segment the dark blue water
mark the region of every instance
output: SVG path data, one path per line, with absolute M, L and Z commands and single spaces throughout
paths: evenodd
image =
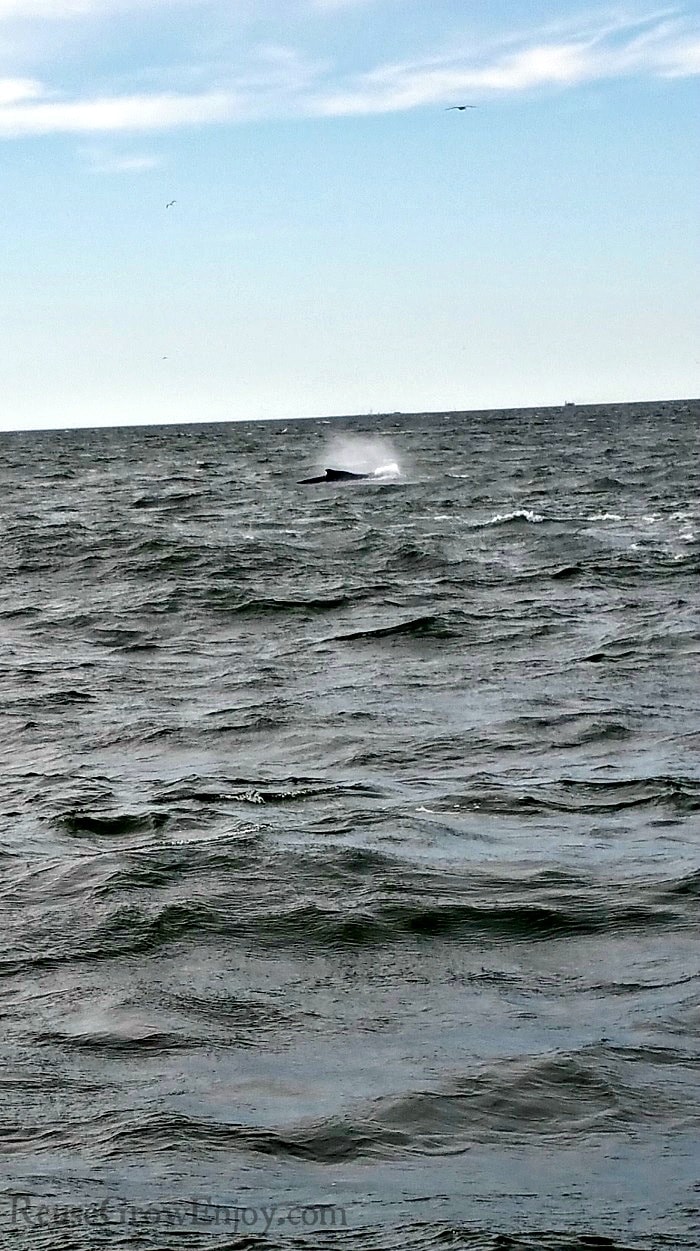
M 700 1182 L 700 706 L 698 402 L 497 413 L 5 435 L 0 439 L 1 931 L 2 1070 L 0 1247 L 343 1248 L 372 1251 L 700 1247 Z M 327 464 L 373 474 L 338 485 L 297 485 Z

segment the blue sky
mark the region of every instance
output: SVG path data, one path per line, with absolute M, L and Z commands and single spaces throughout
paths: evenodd
M 421 411 L 697 396 L 700 392 L 700 8 L 695 4 L 598 6 L 546 0 L 99 0 L 0 0 L 0 149 L 3 183 L 0 205 L 0 429 L 119 423 L 312 416 L 371 411 Z M 459 102 L 478 106 L 462 112 L 446 110 Z

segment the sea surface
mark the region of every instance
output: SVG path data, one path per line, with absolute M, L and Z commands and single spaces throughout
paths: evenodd
M 542 1251 L 700 1248 L 700 402 L 0 435 L 0 874 L 0 1248 L 159 1248 Z M 298 485 L 328 466 L 372 475 L 340 484 Z

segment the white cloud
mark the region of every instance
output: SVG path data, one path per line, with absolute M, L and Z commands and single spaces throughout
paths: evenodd
M 67 20 L 90 15 L 95 17 L 106 16 L 114 12 L 153 7 L 190 7 L 209 2 L 209 0 L 0 0 L 0 21 L 12 19 L 26 21 L 41 19 L 53 21 Z
M 343 9 L 359 7 L 376 1 L 374 0 L 310 0 L 313 9 L 323 12 L 334 12 Z
M 0 108 L 0 137 L 14 137 L 33 134 L 159 131 L 226 121 L 235 118 L 237 110 L 237 98 L 226 92 L 210 92 L 191 96 L 170 94 L 94 98 L 69 102 L 53 100 L 36 104 L 15 104 Z
M 38 98 L 44 93 L 41 84 L 32 79 L 22 78 L 0 78 L 0 107 Z
M 90 11 L 94 6 L 94 0 L 0 0 L 0 20 L 11 18 L 30 19 L 37 18 L 63 18 L 80 16 Z
M 147 172 L 160 167 L 164 164 L 163 158 L 158 155 L 141 153 L 111 153 L 98 149 L 90 148 L 83 150 L 82 154 L 87 160 L 90 168 L 94 173 L 107 174 L 134 173 Z
M 565 89 L 589 82 L 635 75 L 670 79 L 700 73 L 700 22 L 675 16 L 664 10 L 640 19 L 601 14 L 596 25 L 590 15 L 576 29 L 559 24 L 529 34 L 510 34 L 499 42 L 409 62 L 380 64 L 368 71 L 341 76 L 331 63 L 311 60 L 294 48 L 274 42 L 249 50 L 237 69 L 219 62 L 209 74 L 201 65 L 195 72 L 202 85 L 201 91 L 174 90 L 172 86 L 181 69 L 160 72 L 170 89 L 124 93 L 96 92 L 91 96 L 69 99 L 28 77 L 0 78 L 0 139 L 36 134 L 150 132 L 267 117 L 337 116 L 386 113 L 497 97 L 551 88 Z M 71 4 L 90 5 L 93 11 L 133 0 L 22 0 L 22 4 L 65 12 Z M 150 4 L 186 3 L 182 0 L 143 0 Z M 1 13 L 16 0 L 0 0 Z
M 594 76 L 584 50 L 573 44 L 534 46 L 490 63 L 465 66 L 448 62 L 438 66 L 391 66 L 375 70 L 358 78 L 346 91 L 319 96 L 312 104 L 312 111 L 322 115 L 364 114 L 405 110 L 425 105 L 447 104 L 459 99 L 466 93 L 483 97 L 488 93 L 512 93 L 553 84 L 572 85 Z
M 550 87 L 569 87 L 599 79 L 610 79 L 634 74 L 658 77 L 689 75 L 700 72 L 700 41 L 698 27 L 682 20 L 626 21 L 607 22 L 599 32 L 571 36 L 567 39 L 525 38 L 516 50 L 490 50 L 488 54 L 457 55 L 411 63 L 385 65 L 351 78 L 343 88 L 319 91 L 309 103 L 310 111 L 318 115 L 332 116 L 400 111 L 427 105 L 445 105 L 459 100 L 466 93 L 484 98 Z
M 693 41 L 688 42 L 672 51 L 666 63 L 660 72 L 666 77 L 682 77 L 700 74 L 700 38 Z

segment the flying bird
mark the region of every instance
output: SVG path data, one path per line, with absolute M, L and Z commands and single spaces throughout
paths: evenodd
M 479 106 L 472 104 L 465 104 L 467 105 L 448 106 L 444 111 L 450 111 L 454 110 L 463 111 L 467 109 L 473 109 Z
M 177 203 L 177 201 L 175 200 L 171 200 L 170 202 L 166 203 L 166 209 L 171 207 Z

